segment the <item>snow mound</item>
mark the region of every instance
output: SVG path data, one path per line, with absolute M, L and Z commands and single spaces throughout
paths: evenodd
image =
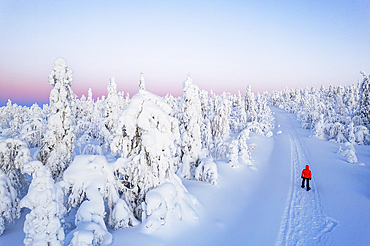
M 112 242 L 112 235 L 102 228 L 99 224 L 92 222 L 85 222 L 87 223 L 80 224 L 72 233 L 73 238 L 71 239 L 70 240 L 71 236 L 69 234 L 66 238 L 66 242 L 70 242 L 69 246 L 79 246 L 106 245 L 110 245 Z
M 153 232 L 166 223 L 171 223 L 172 221 L 185 219 L 190 220 L 199 220 L 198 216 L 195 210 L 196 206 L 199 202 L 195 197 L 188 193 L 180 178 L 176 175 L 172 173 L 171 179 L 163 183 L 159 186 L 149 191 L 145 196 L 145 200 L 142 204 L 143 212 L 142 216 L 143 222 L 143 232 L 147 233 L 151 233 Z

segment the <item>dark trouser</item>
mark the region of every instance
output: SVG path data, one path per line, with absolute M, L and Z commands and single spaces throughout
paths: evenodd
M 308 190 L 309 188 L 309 178 L 302 178 L 302 188 L 304 188 L 305 187 L 304 182 L 307 181 L 306 184 Z

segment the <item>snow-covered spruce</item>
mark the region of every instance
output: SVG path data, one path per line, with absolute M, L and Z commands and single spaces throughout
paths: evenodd
M 368 75 L 365 72 L 361 71 L 361 73 L 363 76 L 363 80 L 360 86 L 360 97 L 358 103 L 358 109 L 356 113 L 360 116 L 363 124 L 365 125 L 369 125 L 370 123 L 370 79 Z
M 25 245 L 63 245 L 63 241 L 65 237 L 63 228 L 61 225 L 61 221 L 64 217 L 66 210 L 62 202 L 63 193 L 58 185 L 55 185 L 49 168 L 38 161 L 33 161 L 24 165 L 24 173 L 32 174 L 33 178 L 27 194 L 20 202 L 20 206 L 28 208 L 32 211 L 28 215 L 27 213 L 23 231 L 26 235 L 24 242 Z
M 250 122 L 255 121 L 257 117 L 257 109 L 255 103 L 255 99 L 254 94 L 251 90 L 251 86 L 249 84 L 246 89 L 245 100 L 245 111 L 247 115 L 247 121 Z
M 75 136 L 72 125 L 72 102 L 74 102 L 76 97 L 71 88 L 73 80 L 73 71 L 67 67 L 66 62 L 63 58 L 58 58 L 55 62 L 55 66 L 49 76 L 49 83 L 54 87 L 50 93 L 50 102 L 51 114 L 48 119 L 48 129 L 45 136 L 43 145 L 38 154 L 38 159 L 45 165 L 49 167 L 55 181 L 59 181 L 62 177 L 64 171 L 72 161 L 72 154 L 74 150 Z
M 314 136 L 319 139 L 328 141 L 327 135 L 325 133 L 324 116 L 323 114 L 320 115 L 320 119 L 315 125 L 315 131 Z
M 148 191 L 166 182 L 175 183 L 180 181 L 175 173 L 176 167 L 174 164 L 177 152 L 175 146 L 175 141 L 179 138 L 178 125 L 178 121 L 169 115 L 172 109 L 163 99 L 145 90 L 139 90 L 139 93 L 132 97 L 130 103 L 123 112 L 117 124 L 116 135 L 111 146 L 112 151 L 121 153 L 121 156 L 114 165 L 114 171 L 122 183 L 119 184 L 119 189 L 123 194 L 124 199 L 128 202 L 129 207 L 134 211 L 136 217 L 140 220 L 144 220 L 143 215 L 147 216 L 146 209 L 146 195 Z M 175 185 L 176 189 L 181 186 Z M 195 205 L 191 202 L 190 207 Z M 180 200 L 185 198 L 178 197 Z M 179 190 L 175 192 L 183 192 Z
M 141 72 L 140 76 L 139 85 L 139 89 L 142 90 L 146 90 L 145 82 L 143 74 L 143 72 Z
M 35 102 L 28 111 L 28 119 L 23 123 L 22 128 L 20 134 L 20 139 L 26 143 L 29 148 L 37 147 L 41 147 L 44 136 L 46 129 L 46 122 L 43 111 Z
M 19 218 L 20 213 L 19 200 L 26 194 L 29 182 L 22 172 L 24 163 L 30 162 L 33 158 L 25 143 L 17 139 L 6 139 L 0 140 L 0 235 L 2 234 L 5 228 L 5 223 L 10 223 Z
M 16 190 L 13 187 L 10 180 L 4 172 L 0 169 L 0 235 L 2 235 L 5 229 L 5 224 L 7 223 L 11 223 L 15 220 L 13 219 L 17 219 L 21 216 L 20 215 L 19 199 L 18 199 Z
M 108 130 L 109 134 L 109 135 L 114 133 L 115 125 L 119 116 L 120 108 L 120 104 L 119 97 L 117 93 L 117 86 L 115 81 L 115 77 L 114 76 L 110 78 L 107 90 L 108 95 L 106 101 L 105 99 L 106 104 L 105 111 L 105 118 L 104 122 L 102 126 L 103 127 Z
M 238 141 L 238 153 L 239 157 L 243 160 L 245 164 L 250 165 L 252 164 L 252 157 L 251 153 L 252 151 L 256 146 L 255 144 L 251 144 L 251 147 L 248 147 L 247 141 L 249 138 L 249 133 L 250 133 L 249 129 L 245 129 L 239 134 L 237 139 Z
M 0 168 L 9 178 L 13 187 L 16 188 L 17 196 L 20 200 L 22 196 L 24 196 L 27 191 L 28 186 L 29 182 L 26 178 L 22 172 L 23 170 L 23 165 L 28 162 L 34 160 L 29 150 L 24 142 L 17 139 L 6 139 L 0 140 Z
M 229 145 L 228 155 L 228 159 L 231 166 L 232 167 L 238 167 L 239 159 L 238 161 L 239 156 L 238 154 L 239 150 L 238 146 L 238 142 L 237 140 L 233 140 Z
M 229 101 L 225 98 L 223 98 L 218 104 L 216 111 L 216 115 L 212 124 L 212 135 L 216 138 L 221 138 L 229 136 L 230 129 L 229 120 L 230 112 L 230 108 Z
M 180 103 L 180 112 L 178 115 L 179 122 L 179 126 L 181 137 L 182 163 L 180 163 L 180 168 L 177 173 L 182 178 L 192 179 L 195 166 L 198 161 L 201 154 L 202 145 L 201 140 L 201 133 L 200 128 L 202 124 L 202 116 L 200 96 L 200 92 L 198 86 L 194 85 L 192 80 L 188 74 L 187 79 L 183 83 L 183 96 Z

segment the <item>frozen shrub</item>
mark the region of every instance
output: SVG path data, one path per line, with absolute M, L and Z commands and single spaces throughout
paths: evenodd
M 352 163 L 356 163 L 357 161 L 356 152 L 354 147 L 351 143 L 347 142 L 345 144 L 346 148 L 344 151 L 340 146 L 338 153 L 339 153 L 343 156 L 346 157 L 347 162 Z
M 213 185 L 217 185 L 218 173 L 217 166 L 213 161 L 211 158 L 205 158 L 201 159 L 200 163 L 196 169 L 195 174 L 195 180 L 200 181 L 211 183 Z

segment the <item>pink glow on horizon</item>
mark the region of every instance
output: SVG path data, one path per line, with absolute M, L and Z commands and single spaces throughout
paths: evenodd
M 36 102 L 41 106 L 49 103 L 49 97 L 52 87 L 47 81 L 47 75 L 31 78 L 25 78 L 21 75 L 8 76 L 0 75 L 0 106 L 6 105 L 8 99 L 17 104 L 30 106 Z M 248 84 L 252 86 L 252 92 L 261 94 L 265 91 L 271 92 L 275 90 L 279 91 L 284 89 L 287 85 L 289 89 L 297 86 L 287 83 L 284 87 L 282 81 L 275 84 L 248 82 L 234 84 L 225 82 L 221 80 L 208 80 L 198 75 L 191 76 L 194 84 L 198 86 L 200 90 L 204 90 L 210 93 L 211 89 L 215 94 L 220 95 L 224 92 L 230 93 L 232 95 L 237 95 L 239 90 L 243 97 Z M 175 97 L 182 96 L 182 85 L 187 76 L 177 77 L 176 79 L 160 76 L 143 74 L 145 81 L 147 90 L 153 93 L 163 97 L 168 94 L 170 94 Z M 83 95 L 87 98 L 87 93 L 90 87 L 92 89 L 93 97 L 95 101 L 103 96 L 107 97 L 107 88 L 109 81 L 109 77 L 104 78 L 100 77 L 96 78 L 83 78 L 81 74 L 75 73 L 72 89 L 79 99 Z M 127 77 L 119 76 L 115 79 L 117 86 L 117 92 L 124 92 L 125 98 L 129 92 L 130 98 L 137 93 L 138 89 L 139 76 Z M 322 84 L 319 83 L 311 85 L 317 88 Z M 341 84 L 346 85 L 356 83 L 356 81 L 351 81 L 354 83 Z M 162 81 L 173 81 L 165 83 Z
M 10 76 L 2 76 L 2 80 L 0 82 L 0 106 L 6 105 L 8 99 L 17 104 L 30 106 L 35 103 L 37 103 L 41 106 L 49 103 L 49 97 L 52 86 L 47 81 L 45 76 L 42 78 L 35 78 L 32 83 L 30 79 L 18 78 Z M 103 96 L 107 97 L 107 89 L 109 78 L 104 80 L 96 79 L 92 79 L 84 80 L 81 78 L 74 76 L 74 81 L 72 89 L 79 99 L 83 95 L 87 97 L 88 88 L 92 88 L 93 98 L 95 101 Z M 170 83 L 161 83 L 155 80 L 155 78 L 145 79 L 146 87 L 147 90 L 153 93 L 163 97 L 168 94 L 170 94 L 175 97 L 182 96 L 182 84 L 186 77 L 184 79 Z M 231 86 L 225 89 L 225 86 L 212 83 L 198 85 L 199 80 L 193 79 L 193 83 L 198 86 L 200 90 L 213 91 L 216 95 L 221 95 L 224 91 L 233 95 L 236 95 L 239 90 L 243 97 L 248 84 L 240 88 L 233 87 Z M 129 92 L 130 98 L 138 92 L 138 80 L 124 81 L 120 78 L 116 78 L 117 92 L 124 92 L 125 97 Z M 259 88 L 252 87 L 253 92 L 257 93 Z

